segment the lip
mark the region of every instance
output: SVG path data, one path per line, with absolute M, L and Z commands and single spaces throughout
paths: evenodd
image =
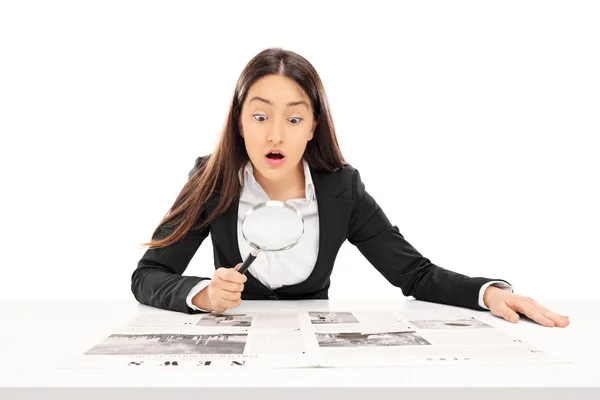
M 266 153 L 264 157 L 266 164 L 270 166 L 271 167 L 278 167 L 284 164 L 286 158 L 284 153 L 276 149 L 273 149 Z M 269 152 L 270 153 L 277 153 L 282 155 L 283 157 L 279 159 L 272 159 L 268 157 Z
M 271 149 L 265 153 L 265 157 L 270 153 L 275 153 L 280 154 L 284 157 L 286 156 L 284 152 L 278 149 L 272 148 L 274 149 Z

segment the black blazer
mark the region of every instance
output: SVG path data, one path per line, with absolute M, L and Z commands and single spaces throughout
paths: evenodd
M 347 240 L 356 247 L 375 268 L 393 285 L 400 288 L 405 296 L 412 296 L 419 300 L 465 307 L 480 310 L 478 299 L 481 286 L 492 279 L 480 277 L 469 277 L 437 266 L 418 252 L 411 244 L 406 241 L 396 225 L 392 225 L 371 195 L 366 191 L 358 170 L 347 165 L 334 172 L 321 172 L 310 168 L 317 199 L 320 231 L 318 255 L 313 271 L 307 279 L 300 283 L 272 290 L 265 286 L 248 272 L 241 300 L 274 300 L 327 299 L 331 273 L 340 247 Z M 187 294 L 195 284 L 210 277 L 181 276 L 201 244 L 210 233 L 213 245 L 215 269 L 222 267 L 233 267 L 243 261 L 238 245 L 237 237 L 238 197 L 229 209 L 214 220 L 202 231 L 190 231 L 180 241 L 159 249 L 148 249 L 139 261 L 132 275 L 131 289 L 136 299 L 141 303 L 159 308 L 193 314 L 201 312 L 189 308 L 186 303 Z M 190 174 L 201 164 L 205 157 L 198 157 Z M 207 204 L 200 218 L 204 218 L 211 209 Z

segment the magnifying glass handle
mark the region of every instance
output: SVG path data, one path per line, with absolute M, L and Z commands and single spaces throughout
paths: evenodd
M 259 252 L 258 250 L 252 250 L 252 252 L 248 254 L 248 255 L 238 270 L 241 274 L 244 274 L 257 257 Z

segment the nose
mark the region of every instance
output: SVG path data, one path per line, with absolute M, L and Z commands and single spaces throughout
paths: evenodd
M 283 138 L 283 128 L 278 121 L 277 118 L 273 118 L 273 123 L 269 124 L 269 128 L 267 132 L 267 141 L 275 143 L 281 143 L 281 142 Z
M 278 124 L 273 123 L 275 124 L 271 124 L 270 128 L 268 131 L 267 136 L 267 140 L 274 143 L 281 143 L 282 139 L 282 129 L 278 125 Z

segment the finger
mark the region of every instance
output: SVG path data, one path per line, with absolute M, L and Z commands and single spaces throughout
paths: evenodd
M 224 307 L 227 309 L 233 308 L 239 306 L 241 303 L 241 299 L 239 299 L 234 301 L 222 299 L 218 302 L 218 307 Z
M 553 321 L 542 314 L 541 310 L 525 299 L 519 299 L 514 303 L 514 308 L 518 311 L 522 313 L 536 322 L 544 326 L 550 327 L 556 325 Z
M 234 269 L 228 269 L 228 274 L 231 278 L 230 280 L 237 283 L 243 283 L 247 281 L 247 277 L 246 275 L 241 273 Z
M 244 289 L 245 285 L 242 283 L 234 283 L 227 281 L 220 280 L 219 279 L 218 284 L 219 289 L 230 292 L 237 293 L 241 293 Z
M 221 290 L 221 291 L 217 293 L 218 298 L 225 300 L 232 301 L 236 301 L 240 299 L 241 297 L 241 293 L 237 292 L 233 292 Z
M 534 299 L 529 299 L 529 302 L 536 306 L 545 317 L 553 321 L 556 326 L 564 327 L 569 325 L 569 320 L 568 316 L 560 315 L 552 311 L 541 305 Z
M 220 279 L 231 282 L 236 283 L 242 283 L 246 282 L 247 278 L 246 275 L 242 274 L 237 271 L 230 268 L 219 268 L 217 275 Z
M 506 320 L 510 322 L 515 323 L 519 321 L 519 315 L 503 302 L 501 302 L 498 306 L 491 309 L 492 314 L 505 319 Z
M 562 318 L 561 316 L 546 309 L 545 309 L 541 311 L 542 315 L 551 320 L 555 323 L 555 326 L 561 327 L 565 327 L 569 325 L 569 320 L 567 319 Z

